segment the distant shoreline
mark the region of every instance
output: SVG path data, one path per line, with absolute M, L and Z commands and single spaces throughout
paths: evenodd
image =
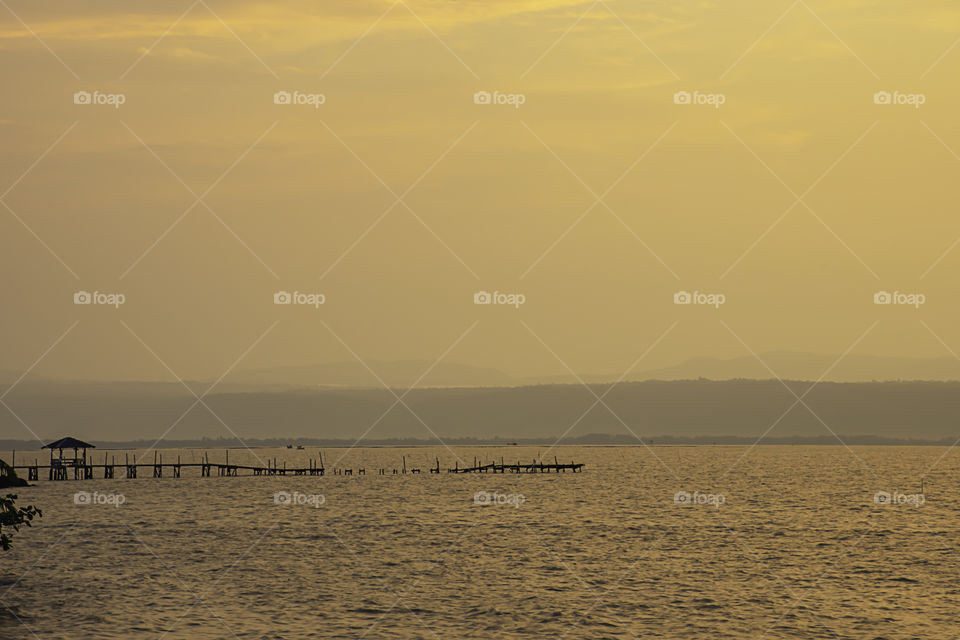
M 205 396 L 201 407 L 187 388 L 159 385 L 79 385 L 24 384 L 16 389 L 14 413 L 0 410 L 0 442 L 35 448 L 28 436 L 39 432 L 50 441 L 69 434 L 101 446 L 152 446 L 155 437 L 168 433 L 166 442 L 195 447 L 222 447 L 217 438 L 239 434 L 251 446 L 281 446 L 289 443 L 316 446 L 352 446 L 358 436 L 366 434 L 363 444 L 378 446 L 429 445 L 439 443 L 434 433 L 450 444 L 478 445 L 514 442 L 533 445 L 551 445 L 562 435 L 568 444 L 636 444 L 635 433 L 654 444 L 750 444 L 767 432 L 770 444 L 838 444 L 834 432 L 849 444 L 932 445 L 953 443 L 960 435 L 956 419 L 960 402 L 960 383 L 806 383 L 774 380 L 626 382 L 601 387 L 579 385 L 476 389 L 414 389 L 403 394 L 403 406 L 398 406 L 396 391 L 384 390 L 217 391 Z M 17 416 L 36 427 L 26 431 Z
M 867 435 L 851 435 L 807 437 L 767 437 L 758 442 L 756 437 L 730 436 L 677 437 L 665 436 L 644 437 L 642 442 L 635 437 L 624 435 L 591 434 L 565 439 L 558 443 L 555 439 L 547 438 L 506 439 L 502 438 L 444 438 L 440 441 L 433 439 L 401 438 L 364 440 L 358 443 L 354 440 L 310 438 L 251 438 L 242 440 L 235 438 L 178 440 L 167 440 L 157 443 L 153 440 L 111 441 L 92 441 L 98 450 L 115 450 L 148 449 L 156 445 L 161 449 L 211 449 L 282 448 L 288 445 L 310 447 L 353 448 L 408 448 L 458 446 L 490 447 L 523 446 L 752 446 L 791 445 L 820 446 L 952 446 L 958 441 L 954 437 L 937 440 L 915 439 L 898 439 Z M 41 445 L 36 440 L 0 440 L 0 451 L 24 451 L 39 450 Z

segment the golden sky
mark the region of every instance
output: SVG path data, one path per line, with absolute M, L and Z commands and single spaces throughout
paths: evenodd
M 573 372 L 621 374 L 646 353 L 638 368 L 654 368 L 698 356 L 735 357 L 774 350 L 936 357 L 960 353 L 958 314 L 960 151 L 960 45 L 960 7 L 951 2 L 780 1 L 700 2 L 419 1 L 231 2 L 35 2 L 4 0 L 0 5 L 0 196 L 1 369 L 104 379 L 216 378 L 229 369 L 354 360 L 446 359 L 532 376 Z M 274 305 L 276 291 L 323 293 L 324 305 Z M 124 294 L 122 306 L 73 304 L 77 291 Z M 522 306 L 473 304 L 477 291 L 523 294 Z M 723 294 L 722 306 L 673 304 L 680 291 Z M 922 305 L 873 303 L 880 291 L 923 295 Z M 276 92 L 288 92 L 306 104 L 275 104 Z M 477 92 L 489 92 L 506 104 L 476 104 Z M 103 104 L 75 104 L 74 93 L 85 91 Z

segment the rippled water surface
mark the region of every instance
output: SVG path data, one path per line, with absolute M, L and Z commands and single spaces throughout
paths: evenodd
M 185 470 L 182 478 L 155 479 L 143 468 L 138 479 L 95 480 L 39 483 L 16 493 L 45 512 L 41 522 L 16 534 L 13 550 L 0 554 L 0 637 L 7 638 L 490 638 L 956 638 L 960 631 L 960 451 L 942 447 L 701 447 L 557 447 L 548 457 L 587 463 L 584 473 L 455 475 L 444 472 L 455 460 L 529 460 L 539 453 L 535 447 L 353 449 L 337 463 L 341 468 L 366 468 L 366 476 L 329 475 L 329 467 L 345 451 L 325 449 L 326 477 L 201 477 L 198 469 Z M 231 464 L 273 458 L 297 467 L 318 454 L 315 448 L 302 451 L 281 449 L 231 450 Z M 165 451 L 164 460 L 200 461 L 199 450 Z M 77 491 L 87 492 L 123 505 L 74 503 Z M 423 474 L 392 475 L 405 454 L 407 468 L 422 468 Z M 883 490 L 904 504 L 876 504 L 875 494 Z M 275 504 L 275 492 L 285 492 L 303 504 Z M 443 474 L 427 474 L 439 455 Z M 224 451 L 210 451 L 211 462 L 223 461 Z M 923 499 L 914 497 L 927 470 Z

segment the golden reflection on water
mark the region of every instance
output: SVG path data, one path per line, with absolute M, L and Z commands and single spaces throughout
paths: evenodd
M 30 637 L 26 625 L 40 638 L 229 638 L 434 637 L 452 633 L 486 637 L 936 638 L 953 636 L 960 595 L 957 583 L 960 560 L 958 454 L 943 447 L 699 447 L 557 447 L 544 457 L 586 463 L 584 474 L 447 474 L 455 456 L 443 447 L 354 449 L 340 459 L 340 468 L 366 468 L 366 476 L 330 475 L 330 466 L 345 450 L 324 449 L 327 477 L 199 477 L 199 470 L 185 470 L 182 478 L 153 479 L 145 470 L 135 479 L 49 482 L 18 490 L 21 500 L 44 510 L 42 521 L 18 534 L 0 569 L 0 638 Z M 547 447 L 453 448 L 463 462 L 532 460 Z M 303 467 L 319 450 L 257 449 L 255 455 Z M 200 450 L 165 450 L 164 459 L 200 460 Z M 403 457 L 423 474 L 393 475 Z M 231 450 L 231 463 L 253 462 L 253 453 Z M 426 473 L 439 455 L 442 474 Z M 210 451 L 211 461 L 220 462 L 223 451 Z

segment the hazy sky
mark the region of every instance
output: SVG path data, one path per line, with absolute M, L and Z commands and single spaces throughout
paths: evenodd
M 953 2 L 778 1 L 704 2 L 421 1 L 229 2 L 37 2 L 6 0 L 0 10 L 0 269 L 0 369 L 34 369 L 37 374 L 116 379 L 216 378 L 229 369 L 350 360 L 447 359 L 527 375 L 624 371 L 652 347 L 637 368 L 654 368 L 699 355 L 729 357 L 772 350 L 938 357 L 960 350 L 957 297 L 960 173 L 959 7 Z M 276 291 L 324 294 L 324 305 L 274 305 Z M 480 290 L 523 294 L 522 306 L 473 304 Z M 124 294 L 122 306 L 73 304 L 77 291 Z M 723 294 L 721 306 L 673 304 L 677 291 Z M 923 294 L 922 304 L 873 304 L 877 291 Z M 293 93 L 308 104 L 274 104 L 277 91 Z M 107 104 L 74 104 L 80 90 Z M 507 104 L 476 104 L 483 90 Z M 698 104 L 676 104 L 675 93 L 687 91 Z M 903 104 L 876 104 L 880 90 Z

